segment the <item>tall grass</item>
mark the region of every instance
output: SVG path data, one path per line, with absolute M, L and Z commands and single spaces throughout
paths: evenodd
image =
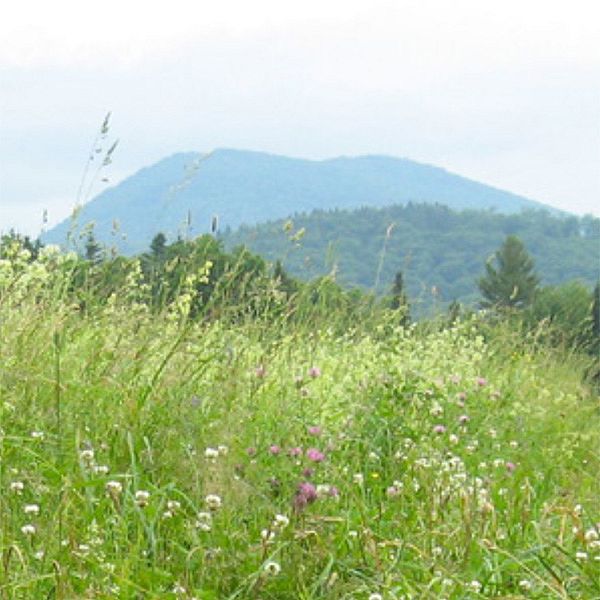
M 91 291 L 83 312 L 71 293 L 76 259 L 47 250 L 31 265 L 18 248 L 0 264 L 0 598 L 398 598 L 599 598 L 598 399 L 581 381 L 586 362 L 576 354 L 559 354 L 501 328 L 487 330 L 474 318 L 447 328 L 398 327 L 390 320 L 361 324 L 360 315 L 345 313 L 334 304 L 315 309 L 309 298 L 288 308 L 276 291 L 256 290 L 255 311 L 238 306 L 225 282 L 209 318 L 190 318 L 191 288 L 182 287 L 177 297 L 156 312 L 141 301 L 143 282 L 135 269 L 108 301 L 96 302 Z M 304 314 L 292 320 L 291 310 Z

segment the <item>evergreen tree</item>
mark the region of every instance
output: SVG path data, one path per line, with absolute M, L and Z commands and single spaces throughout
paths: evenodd
M 165 255 L 166 247 L 166 236 L 162 233 L 158 233 L 152 240 L 150 246 L 151 253 L 154 259 L 161 259 Z
M 505 240 L 501 248 L 495 252 L 494 258 L 488 261 L 485 266 L 486 272 L 484 276 L 479 279 L 478 284 L 480 291 L 484 298 L 481 303 L 482 307 L 511 308 L 521 308 L 530 304 L 539 284 L 539 279 L 534 270 L 534 261 L 529 255 L 520 239 L 513 235 L 509 235 Z
M 85 256 L 86 260 L 94 264 L 98 264 L 102 261 L 103 257 L 103 253 L 101 245 L 96 241 L 93 231 L 90 230 L 87 235 L 87 238 L 85 246 Z
M 398 311 L 402 314 L 400 323 L 404 325 L 408 323 L 410 319 L 409 314 L 409 303 L 404 288 L 404 281 L 402 272 L 398 271 L 395 275 L 394 282 L 392 286 L 391 294 L 392 296 L 390 304 L 390 309 Z

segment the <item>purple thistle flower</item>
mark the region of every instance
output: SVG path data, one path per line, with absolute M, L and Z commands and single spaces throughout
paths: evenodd
M 270 446 L 269 451 L 272 455 L 278 455 L 281 451 L 281 450 L 280 446 L 274 444 Z
M 289 448 L 288 454 L 293 457 L 296 457 L 301 455 L 302 453 L 302 448 L 300 447 L 294 447 L 290 449 Z
M 476 382 L 479 387 L 483 387 L 487 385 L 488 383 L 487 379 L 483 377 L 477 377 Z
M 308 433 L 311 435 L 316 436 L 320 436 L 322 432 L 321 427 L 317 426 L 311 426 L 309 427 L 308 428 Z
M 506 461 L 506 467 L 509 473 L 513 473 L 516 468 L 516 464 L 515 464 L 512 462 L 508 461 L 507 463 Z

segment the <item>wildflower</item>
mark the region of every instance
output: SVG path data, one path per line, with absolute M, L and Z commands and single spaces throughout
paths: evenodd
M 217 448 L 219 457 L 220 456 L 226 456 L 228 453 L 229 448 L 225 445 L 219 445 Z
M 464 425 L 468 422 L 469 422 L 470 418 L 468 415 L 464 414 L 458 417 L 459 424 Z
M 278 455 L 281 451 L 281 450 L 280 446 L 274 444 L 270 446 L 269 451 L 272 455 Z
M 444 411 L 442 407 L 439 403 L 436 402 L 429 411 L 430 415 L 438 417 L 442 415 Z
M 269 576 L 277 576 L 281 571 L 281 567 L 277 562 L 273 561 L 269 561 L 264 564 L 263 571 Z
M 219 455 L 219 453 L 218 449 L 210 447 L 207 447 L 204 452 L 204 455 L 206 459 L 214 461 Z
M 488 383 L 487 379 L 483 377 L 477 377 L 476 380 L 477 385 L 480 387 L 485 387 Z
M 95 457 L 94 451 L 91 449 L 86 449 L 81 451 L 80 456 L 80 457 L 83 462 L 90 463 L 94 460 L 94 455 Z
M 513 473 L 516 468 L 516 465 L 513 463 L 509 461 L 507 461 L 506 464 L 506 468 L 509 473 Z
M 445 426 L 441 424 L 438 424 L 433 427 L 433 431 L 434 433 L 439 435 L 444 433 L 446 431 L 446 427 Z
M 308 375 L 312 378 L 317 378 L 322 375 L 321 374 L 321 370 L 320 368 L 316 366 L 312 366 L 308 371 Z
M 32 431 L 31 434 L 30 434 L 33 439 L 44 439 L 45 435 L 44 432 L 40 431 Z
M 30 524 L 25 525 L 21 527 L 21 532 L 25 535 L 29 536 L 33 536 L 36 532 L 36 529 L 34 525 Z
M 588 559 L 588 555 L 586 552 L 580 551 L 578 552 L 576 552 L 575 556 L 576 560 L 582 561 L 586 561 Z
M 393 485 L 388 487 L 386 491 L 386 495 L 391 498 L 398 496 L 400 494 L 400 490 L 395 486 Z
M 479 593 L 482 588 L 482 584 L 478 581 L 476 580 L 472 580 L 468 585 L 475 593 Z
M 301 447 L 292 447 L 288 452 L 288 454 L 292 457 L 296 457 L 301 455 L 302 453 L 303 452 Z
M 196 528 L 202 531 L 207 532 L 212 529 L 212 515 L 208 512 L 201 512 L 197 514 L 197 518 L 195 524 Z
M 513 449 L 519 448 L 518 447 L 519 445 L 518 441 L 514 440 L 513 440 L 509 442 L 509 446 Z
M 167 509 L 170 511 L 174 512 L 180 509 L 181 505 L 179 501 L 173 500 L 169 500 L 167 503 Z
M 311 435 L 316 436 L 320 436 L 322 432 L 321 427 L 317 426 L 311 426 L 309 427 L 308 428 L 308 433 Z
M 123 489 L 123 487 L 121 483 L 117 481 L 109 481 L 106 485 L 106 489 L 109 494 L 114 495 L 118 495 L 122 493 Z
M 364 481 L 364 475 L 361 473 L 357 473 L 353 475 L 353 482 L 359 485 L 363 485 Z
M 458 443 L 459 442 L 459 438 L 457 435 L 453 434 L 451 434 L 448 439 L 449 439 L 449 442 L 454 445 Z
M 527 591 L 531 590 L 532 588 L 532 583 L 528 580 L 522 580 L 520 581 L 519 582 L 519 586 L 522 590 Z
M 314 448 L 311 448 L 307 450 L 306 454 L 307 458 L 313 462 L 321 462 L 325 459 L 325 455 L 320 451 L 319 450 Z
M 299 484 L 297 491 L 294 498 L 294 507 L 298 510 L 302 510 L 306 505 L 314 502 L 317 498 L 317 491 L 315 486 L 309 482 L 304 482 Z
M 287 516 L 280 514 L 276 514 L 273 521 L 273 528 L 278 529 L 283 529 L 289 525 L 289 519 Z
M 210 494 L 205 497 L 205 502 L 207 506 L 211 511 L 215 511 L 219 509 L 222 505 L 222 501 L 221 497 L 215 494 Z
M 587 542 L 591 542 L 597 540 L 598 540 L 599 536 L 598 532 L 595 528 L 591 528 L 585 532 L 585 539 Z
M 39 505 L 35 504 L 27 504 L 24 506 L 24 510 L 25 514 L 29 514 L 38 515 L 40 511 L 40 509 Z
M 266 542 L 268 542 L 272 541 L 275 537 L 275 532 L 272 530 L 268 529 L 265 529 L 261 530 L 261 539 Z
M 144 490 L 139 490 L 135 492 L 135 500 L 138 506 L 143 507 L 147 506 L 149 500 L 150 494 L 150 493 Z
M 9 485 L 11 491 L 19 495 L 23 492 L 24 488 L 24 483 L 20 481 L 13 481 L 15 482 L 11 482 L 10 487 Z
M 186 588 L 181 585 L 177 582 L 173 585 L 172 592 L 176 595 L 183 595 L 187 593 L 187 592 Z
M 377 593 L 373 593 L 369 595 L 368 600 L 383 600 L 383 596 L 381 594 Z
M 312 477 L 314 473 L 314 470 L 311 468 L 305 468 L 302 472 L 303 477 L 307 478 L 307 479 Z
M 104 475 L 108 474 L 109 472 L 109 467 L 105 465 L 94 465 L 93 470 L 95 474 Z

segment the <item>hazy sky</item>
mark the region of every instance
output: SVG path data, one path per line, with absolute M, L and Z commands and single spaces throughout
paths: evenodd
M 106 111 L 113 111 L 111 136 L 121 139 L 109 172 L 112 183 L 173 152 L 228 147 L 253 149 L 309 158 L 372 153 L 402 156 L 429 163 L 576 213 L 600 213 L 600 6 L 599 0 L 394 0 L 305 0 L 291 3 L 284 0 L 161 2 L 104 0 L 96 3 L 21 0 L 3 8 L 0 24 L 0 231 L 13 226 L 34 235 L 40 230 L 42 211 L 47 208 L 51 225 L 71 213 L 90 145 Z

